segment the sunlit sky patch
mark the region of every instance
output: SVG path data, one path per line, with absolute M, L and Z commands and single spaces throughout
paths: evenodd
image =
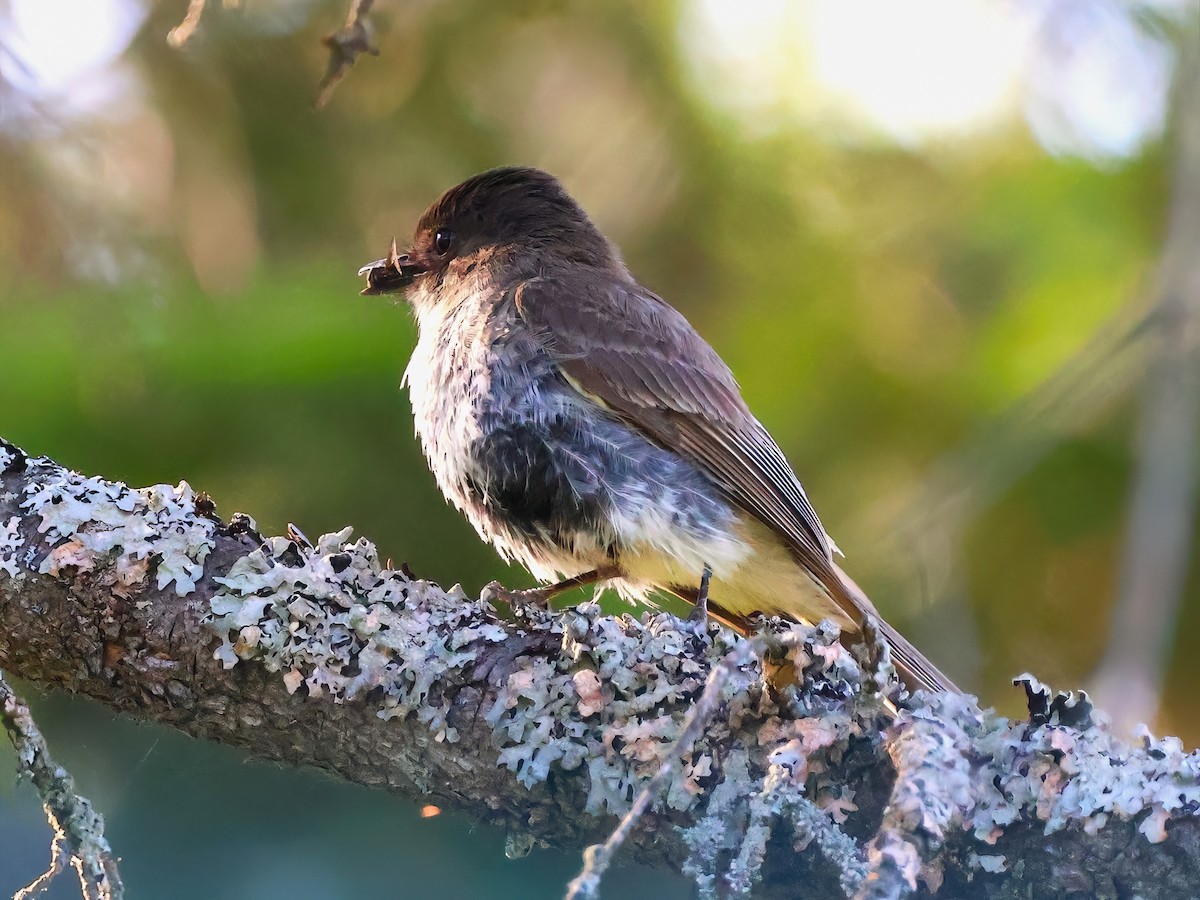
M 808 49 L 815 78 L 836 105 L 854 109 L 902 142 L 916 141 L 921 136 L 977 128 L 1010 105 L 1019 83 L 1027 25 L 1014 17 L 1003 15 L 998 5 L 949 0 L 910 0 L 904 3 L 824 0 L 807 5 L 810 42 Z
M 1196 0 L 1062 0 L 1050 3 L 1025 0 L 687 0 L 679 34 L 701 89 L 712 101 L 734 112 L 750 133 L 769 132 L 798 123 L 822 127 L 841 138 L 880 137 L 907 145 L 977 132 L 1024 115 L 1035 137 L 1050 151 L 1100 158 L 1132 156 L 1161 132 L 1172 67 L 1170 47 L 1138 26 L 1134 18 L 1142 8 L 1174 16 L 1195 8 Z M 147 14 L 140 0 L 10 0 L 0 19 L 5 49 L 17 60 L 0 53 L 0 76 L 27 98 L 55 102 L 59 114 L 95 110 L 130 90 L 116 63 Z M 269 20 L 280 17 L 281 0 L 274 0 Z M 290 0 L 295 9 L 310 5 Z
M 145 9 L 135 0 L 10 0 L 6 17 L 0 17 L 5 47 L 16 60 L 0 55 L 3 79 L 26 95 L 44 101 L 55 100 L 58 111 L 79 111 L 101 105 L 120 89 L 119 80 L 114 77 L 113 64 L 126 49 L 145 16 Z
M 1165 119 L 1173 62 L 1170 46 L 1145 32 L 1124 9 L 1100 2 L 1067 6 L 1063 14 L 1047 20 L 1039 35 L 1039 52 L 1031 55 L 1025 111 L 1027 120 L 1037 140 L 1051 152 L 1097 157 L 1121 157 L 1134 155 L 1147 140 L 1160 135 Z
M 1097 1 L 1048 3 L 984 0 L 692 0 L 684 9 L 679 33 L 701 91 L 735 114 L 749 133 L 769 132 L 798 123 L 825 128 L 843 139 L 878 137 L 907 145 L 994 128 L 1024 113 L 1036 138 L 1050 151 L 1101 158 L 1131 156 L 1161 131 L 1171 70 L 1169 45 L 1145 33 L 1134 21 L 1138 4 Z M 1155 7 L 1166 14 L 1186 9 L 1193 0 L 1156 0 Z

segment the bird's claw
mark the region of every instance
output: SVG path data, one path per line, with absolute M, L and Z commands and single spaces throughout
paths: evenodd
M 498 582 L 494 581 L 485 586 L 481 594 L 481 599 L 487 602 L 501 601 L 516 611 L 532 607 L 541 611 L 546 611 L 550 609 L 550 592 L 544 588 L 535 588 L 520 590 L 515 590 L 504 587 Z
M 708 616 L 707 606 L 712 572 L 710 565 L 705 564 L 696 598 L 693 607 L 688 616 L 688 621 L 694 624 L 706 624 Z
M 296 543 L 300 547 L 304 549 L 313 549 L 314 545 L 300 529 L 296 524 L 288 522 L 286 533 L 289 539 Z

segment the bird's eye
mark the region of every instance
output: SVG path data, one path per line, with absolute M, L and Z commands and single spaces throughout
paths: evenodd
M 455 238 L 454 232 L 445 229 L 441 229 L 436 232 L 434 240 L 434 249 L 438 256 L 445 256 L 450 252 L 454 244 Z

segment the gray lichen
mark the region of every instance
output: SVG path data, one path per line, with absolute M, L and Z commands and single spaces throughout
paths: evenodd
M 20 507 L 40 519 L 37 529 L 54 548 L 41 561 L 38 573 L 53 575 L 66 568 L 82 571 L 94 570 L 101 561 L 114 561 L 118 591 L 135 587 L 144 578 L 151 561 L 155 564 L 157 586 L 160 590 L 173 583 L 180 597 L 191 592 L 203 572 L 203 562 L 214 545 L 215 522 L 197 515 L 194 492 L 186 482 L 135 489 L 96 477 L 86 478 L 42 458 L 26 460 L 31 473 Z M 12 568 L 13 558 L 0 547 L 0 557 Z M 7 525 L 10 535 L 16 528 L 11 520 Z
M 16 516 L 11 516 L 8 521 L 0 525 L 0 572 L 4 572 L 10 578 L 15 579 L 22 576 L 22 568 L 17 557 L 24 545 L 24 537 L 19 528 L 20 518 Z M 0 453 L 5 452 L 0 447 Z
M 17 449 L 11 445 L 0 441 L 0 477 L 7 473 L 13 466 L 19 457 Z
M 480 601 L 467 598 L 460 589 L 446 592 L 397 571 L 382 569 L 374 545 L 364 539 L 349 544 L 350 529 L 322 537 L 312 549 L 280 537 L 268 539 L 260 548 L 236 561 L 226 576 L 216 579 L 223 589 L 211 600 L 210 626 L 223 638 L 214 655 L 229 669 L 240 660 L 258 659 L 270 672 L 281 672 L 289 693 L 304 688 L 310 697 L 328 696 L 337 703 L 369 695 L 381 719 L 412 714 L 435 730 L 439 740 L 456 741 L 458 733 L 447 725 L 448 699 L 435 693 L 435 685 L 450 672 L 459 671 L 476 660 L 482 644 L 503 641 L 508 632 L 488 620 L 490 612 Z
M 856 846 L 838 827 L 840 793 L 823 790 L 824 777 L 845 742 L 871 728 L 871 712 L 857 720 L 836 712 L 824 719 L 797 718 L 796 710 L 835 706 L 822 698 L 842 692 L 859 669 L 837 643 L 837 630 L 774 622 L 768 626 L 790 651 L 776 663 L 794 671 L 798 682 L 779 693 L 766 688 L 759 658 L 737 668 L 722 686 L 724 715 L 712 721 L 684 759 L 660 800 L 660 808 L 687 811 L 705 808 L 708 812 L 682 833 L 691 853 L 683 869 L 697 881 L 703 896 L 747 896 L 757 881 L 768 841 L 778 821 L 789 822 L 800 847 L 812 841 L 843 874 L 848 888 L 864 875 L 865 867 Z M 587 760 L 589 781 L 588 811 L 625 814 L 638 791 L 676 750 L 689 710 L 709 673 L 741 639 L 721 628 L 702 629 L 664 613 L 635 618 L 602 616 L 597 604 L 584 604 L 564 617 L 564 652 L 557 663 L 540 659 L 513 673 L 489 716 L 502 740 L 501 761 L 529 783 L 546 778 L 550 762 L 572 769 L 578 760 Z M 596 671 L 599 696 L 578 693 L 579 672 Z M 733 861 L 722 871 L 720 860 L 727 856 Z
M 893 897 L 938 887 L 946 865 L 983 879 L 1022 868 L 1022 833 L 1101 835 L 1119 821 L 1131 823 L 1149 848 L 1200 809 L 1200 754 L 1144 731 L 1132 746 L 1111 733 L 1083 696 L 1054 694 L 1029 676 L 1020 680 L 1030 697 L 1030 721 L 1011 721 L 978 709 L 970 697 L 916 695 L 889 714 L 878 697 L 894 686 L 885 673 L 865 676 L 831 627 L 765 621 L 759 641 L 776 649 L 765 657 L 743 653 L 720 684 L 721 702 L 697 741 L 678 747 L 686 719 L 711 673 L 742 639 L 716 626 L 700 627 L 664 613 L 611 617 L 589 602 L 560 615 L 529 608 L 503 617 L 490 603 L 382 567 L 374 546 L 343 531 L 316 541 L 230 537 L 185 484 L 138 489 L 68 472 L 46 459 L 29 459 L 0 442 L 0 601 L 46 583 L 105 590 L 143 606 L 198 592 L 201 624 L 220 640 L 211 655 L 226 669 L 252 662 L 278 677 L 281 690 L 316 703 L 354 704 L 378 719 L 411 719 L 446 746 L 461 741 L 456 703 L 462 690 L 483 700 L 472 720 L 475 756 L 540 797 L 554 772 L 579 788 L 579 806 L 598 826 L 625 811 L 667 759 L 678 759 L 652 807 L 655 829 L 673 829 L 683 866 L 705 896 L 747 894 L 770 863 L 781 835 L 796 850 L 813 847 L 848 896 Z M 543 834 L 518 815 L 507 819 L 521 849 Z M 220 571 L 205 571 L 211 550 L 225 542 Z M 420 773 L 410 766 L 402 774 L 420 784 Z M 509 641 L 526 650 L 505 656 Z
M 968 829 L 984 852 L 1013 823 L 1038 821 L 1048 835 L 1073 823 L 1097 830 L 1112 816 L 1143 817 L 1139 828 L 1149 840 L 1162 840 L 1172 813 L 1190 813 L 1200 801 L 1200 754 L 1184 754 L 1178 741 L 1145 739 L 1143 749 L 1129 747 L 1098 725 L 1082 731 L 1053 717 L 1041 724 L 1014 722 L 978 710 L 971 697 L 917 695 L 889 725 L 877 701 L 860 691 L 860 669 L 838 644 L 836 629 L 774 622 L 767 627 L 789 637 L 789 656 L 774 665 L 791 667 L 798 677 L 783 691 L 767 690 L 760 660 L 739 668 L 723 687 L 724 713 L 688 753 L 657 804 L 663 812 L 700 813 L 682 835 L 692 854 L 684 867 L 706 895 L 746 895 L 753 889 L 769 839 L 780 822 L 787 823 L 799 848 L 812 843 L 840 870 L 846 895 L 893 896 L 915 889 L 946 840 Z M 224 639 L 216 654 L 228 666 L 252 658 L 281 673 L 289 689 L 329 695 L 336 703 L 365 696 L 381 717 L 414 715 L 447 741 L 458 737 L 447 723 L 450 702 L 435 689 L 439 681 L 474 664 L 483 645 L 503 641 L 509 632 L 489 604 L 381 569 L 375 548 L 365 540 L 349 543 L 349 530 L 321 538 L 314 549 L 277 537 L 235 563 L 212 602 L 211 625 Z M 667 614 L 607 617 L 594 602 L 557 615 L 526 610 L 521 627 L 561 639 L 560 655 L 525 657 L 508 674 L 484 718 L 492 727 L 498 762 L 528 788 L 546 781 L 554 769 L 586 772 L 588 813 L 623 815 L 648 779 L 675 749 L 684 720 L 710 669 L 740 638 L 720 628 L 702 629 Z M 883 730 L 897 778 L 880 829 L 869 846 L 861 849 L 838 826 L 855 807 L 836 770 L 851 742 Z M 984 873 L 1004 870 L 1004 854 L 976 852 L 971 860 Z
M 86 798 L 77 793 L 73 777 L 53 759 L 42 735 L 23 700 L 15 693 L 0 672 L 0 724 L 8 734 L 16 754 L 19 771 L 33 782 L 53 833 L 51 865 L 44 874 L 27 887 L 14 895 L 14 900 L 22 900 L 46 892 L 51 882 L 69 862 L 76 870 L 84 897 L 94 897 L 100 900 L 121 900 L 123 889 L 117 862 L 105 835 L 103 818 Z
M 868 858 L 873 879 L 863 892 L 862 897 L 891 897 L 903 889 L 915 890 L 923 867 L 940 850 L 952 828 L 959 827 L 976 798 L 978 772 L 972 772 L 970 745 L 962 721 L 978 721 L 979 714 L 972 697 L 921 694 L 920 702 L 901 712 L 890 729 L 889 750 L 897 775 L 889 803 L 885 809 L 881 826 L 869 849 Z
M 379 717 L 415 716 L 448 742 L 458 738 L 448 721 L 451 699 L 436 691 L 436 685 L 476 663 L 484 646 L 504 640 L 508 634 L 490 605 L 380 567 L 375 547 L 365 539 L 349 543 L 349 530 L 321 537 L 313 548 L 278 537 L 234 563 L 211 602 L 210 625 L 223 639 L 215 654 L 227 668 L 251 658 L 282 674 L 287 687 L 344 702 L 359 698 L 375 706 Z M 741 639 L 725 629 L 697 627 L 664 612 L 638 618 L 605 616 L 594 602 L 558 615 L 527 609 L 520 627 L 555 636 L 563 650 L 556 656 L 526 656 L 509 672 L 484 718 L 493 729 L 497 765 L 508 768 L 526 788 L 547 781 L 553 768 L 586 772 L 588 813 L 624 815 L 637 793 L 675 749 L 688 712 L 711 668 Z M 661 810 L 687 812 L 720 794 L 722 784 L 734 785 L 738 796 L 721 814 L 721 831 L 737 850 L 741 868 L 722 881 L 726 890 L 747 894 L 777 815 L 793 823 L 800 841 L 813 840 L 848 872 L 847 884 L 861 876 L 862 862 L 833 819 L 843 812 L 840 793 L 820 787 L 835 753 L 870 720 L 832 711 L 822 719 L 796 718 L 793 710 L 829 707 L 814 691 L 851 696 L 845 679 L 858 677 L 858 667 L 838 645 L 836 630 L 775 622 L 773 629 L 790 633 L 794 649 L 783 662 L 800 673 L 800 686 L 787 691 L 789 714 L 764 686 L 759 662 L 741 667 L 723 686 L 725 716 L 714 722 L 686 757 L 658 803 Z M 697 851 L 688 866 L 715 886 L 714 856 L 702 856 L 715 822 L 704 820 L 687 842 Z M 758 792 L 748 794 L 751 767 L 763 773 Z M 719 761 L 713 750 L 732 747 Z
M 988 711 L 981 713 L 970 698 L 941 695 L 921 695 L 897 718 L 889 737 L 889 748 L 897 773 L 895 787 L 869 854 L 874 880 L 873 889 L 862 896 L 896 896 L 895 884 L 915 891 L 918 877 L 934 883 L 938 876 L 929 867 L 946 841 L 967 831 L 978 841 L 967 863 L 985 873 L 1003 873 L 1010 865 L 1004 854 L 986 851 L 1002 841 L 1010 827 L 1034 824 L 1046 837 L 1073 827 L 1095 835 L 1114 818 L 1138 823 L 1137 829 L 1150 844 L 1165 841 L 1170 820 L 1193 816 L 1200 807 L 1200 751 L 1185 753 L 1178 738 L 1154 739 L 1143 726 L 1139 731 L 1140 745 L 1126 742 L 1110 732 L 1102 716 L 1092 711 L 1084 695 L 1056 694 L 1027 674 L 1016 682 L 1025 685 L 1031 700 L 1031 721 L 1011 721 Z
M 1139 743 L 1131 744 L 1110 732 L 1102 716 L 1086 707 L 1081 713 L 1075 697 L 1059 694 L 1037 722 L 1012 722 L 996 717 L 984 717 L 967 737 L 984 756 L 977 776 L 994 785 L 993 791 L 975 792 L 976 802 L 966 807 L 964 821 L 980 841 L 993 845 L 1006 826 L 1024 817 L 1041 822 L 1047 835 L 1078 825 L 1090 834 L 1099 831 L 1113 816 L 1128 820 L 1140 818 L 1139 830 L 1152 844 L 1165 840 L 1168 820 L 1179 814 L 1193 815 L 1200 806 L 1200 751 L 1185 752 L 1178 738 L 1155 739 L 1143 725 L 1136 734 Z M 1028 675 L 1017 681 L 1027 685 L 1032 694 L 1050 698 L 1051 691 Z
M 563 653 L 558 660 L 530 659 L 508 677 L 496 703 L 487 714 L 502 748 L 499 763 L 513 770 L 527 786 L 546 779 L 551 763 L 570 770 L 587 761 L 589 782 L 588 812 L 626 812 L 643 782 L 655 772 L 679 735 L 687 706 L 703 686 L 711 657 L 719 658 L 729 646 L 721 634 L 712 640 L 671 615 L 650 616 L 644 621 L 602 615 L 596 603 L 585 603 L 563 616 Z M 685 810 L 693 806 L 700 791 L 699 780 L 710 774 L 712 759 L 700 750 L 686 763 L 683 777 L 672 786 L 665 799 L 669 807 Z M 730 691 L 746 691 L 755 676 L 741 671 Z

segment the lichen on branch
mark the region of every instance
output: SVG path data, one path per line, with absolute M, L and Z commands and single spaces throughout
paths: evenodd
M 31 780 L 42 802 L 47 820 L 53 832 L 50 864 L 47 870 L 30 884 L 15 894 L 13 900 L 27 900 L 46 891 L 51 881 L 69 864 L 76 870 L 82 895 L 87 900 L 123 900 L 123 887 L 117 861 L 104 834 L 104 820 L 88 800 L 77 793 L 73 777 L 54 760 L 25 702 L 16 694 L 0 672 L 0 721 L 16 752 L 19 772 Z
M 37 683 L 66 685 L 125 711 L 296 765 L 315 765 L 348 779 L 464 811 L 509 829 L 513 849 L 543 843 L 578 848 L 603 841 L 650 781 L 659 775 L 644 815 L 629 826 L 621 857 L 686 872 L 705 896 L 1018 897 L 1036 885 L 1037 896 L 1193 897 L 1200 882 L 1200 758 L 1172 739 L 1121 741 L 1076 697 L 1056 696 L 1027 678 L 1032 718 L 1011 722 L 960 697 L 916 695 L 890 713 L 830 627 L 764 621 L 763 642 L 778 658 L 737 651 L 744 639 L 714 625 L 698 626 L 664 613 L 607 617 L 594 602 L 560 613 L 495 605 L 382 566 L 374 545 L 343 530 L 310 543 L 301 536 L 263 538 L 247 516 L 220 521 L 207 497 L 182 484 L 135 490 L 0 446 L 0 664 Z M 727 667 L 701 734 L 679 741 L 712 670 Z

